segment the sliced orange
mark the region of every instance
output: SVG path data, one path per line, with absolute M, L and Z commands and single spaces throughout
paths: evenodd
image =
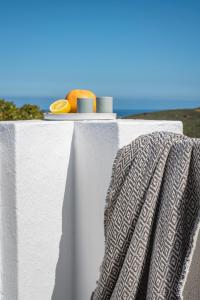
M 95 113 L 96 109 L 96 97 L 94 93 L 88 90 L 72 90 L 66 95 L 66 99 L 69 101 L 71 108 L 71 112 L 77 112 L 77 98 L 90 98 L 94 99 L 94 103 L 93 108 Z
M 68 113 L 70 112 L 71 108 L 69 101 L 65 99 L 60 99 L 54 102 L 50 105 L 50 110 L 53 114 L 57 114 Z

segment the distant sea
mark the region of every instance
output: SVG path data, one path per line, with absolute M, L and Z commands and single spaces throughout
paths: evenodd
M 136 115 L 144 113 L 156 111 L 157 110 L 143 109 L 120 109 L 114 108 L 114 112 L 117 113 L 118 116 L 121 117 L 131 115 Z
M 138 99 L 134 98 L 130 99 L 124 98 L 125 99 L 119 98 L 114 98 L 114 110 L 118 115 L 120 117 L 133 114 L 141 114 L 141 113 L 157 111 L 172 109 L 193 108 L 200 107 L 200 99 L 194 100 L 183 100 L 161 99 Z M 37 105 L 44 111 L 48 111 L 50 104 L 57 99 L 62 97 L 27 97 L 1 97 L 0 98 L 4 98 L 9 101 L 13 101 L 17 106 L 21 106 L 25 104 L 33 104 Z

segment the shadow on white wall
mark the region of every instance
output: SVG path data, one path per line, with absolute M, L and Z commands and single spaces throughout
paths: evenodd
M 93 126 L 84 123 L 75 125 L 73 137 L 65 192 L 63 204 L 62 217 L 62 235 L 60 243 L 60 250 L 59 257 L 56 269 L 56 277 L 52 300 L 72 300 L 89 299 L 97 279 L 100 265 L 104 250 L 103 217 L 106 193 L 110 179 L 112 164 L 118 148 L 118 127 L 115 122 L 108 128 L 108 126 L 102 126 L 102 124 L 94 123 Z
M 56 268 L 55 284 L 53 293 L 52 300 L 64 299 L 68 298 L 69 299 L 73 299 L 74 284 L 75 258 L 75 241 L 74 237 L 75 235 L 75 203 L 74 199 L 75 191 L 75 168 L 74 137 L 74 133 L 73 135 L 68 170 L 66 186 L 63 203 L 62 214 L 62 234 L 60 244 L 59 253 L 59 257 Z

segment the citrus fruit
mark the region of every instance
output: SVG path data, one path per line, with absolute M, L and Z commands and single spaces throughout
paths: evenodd
M 95 113 L 96 109 L 96 97 L 94 93 L 88 90 L 79 90 L 75 89 L 77 90 L 71 90 L 66 96 L 66 98 L 69 102 L 71 107 L 71 112 L 77 112 L 77 98 L 90 98 L 94 99 L 94 103 L 93 108 Z
M 55 114 L 68 113 L 70 112 L 71 108 L 71 107 L 68 100 L 64 99 L 60 99 L 54 102 L 50 105 L 50 111 Z

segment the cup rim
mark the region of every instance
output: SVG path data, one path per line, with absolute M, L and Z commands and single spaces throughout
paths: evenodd
M 103 99 L 108 100 L 113 100 L 113 97 L 111 96 L 99 96 L 101 97 L 96 97 L 96 100 L 103 100 L 101 99 L 105 100 Z
M 77 100 L 87 100 L 85 99 L 90 100 L 94 101 L 94 99 L 89 97 L 78 97 Z

